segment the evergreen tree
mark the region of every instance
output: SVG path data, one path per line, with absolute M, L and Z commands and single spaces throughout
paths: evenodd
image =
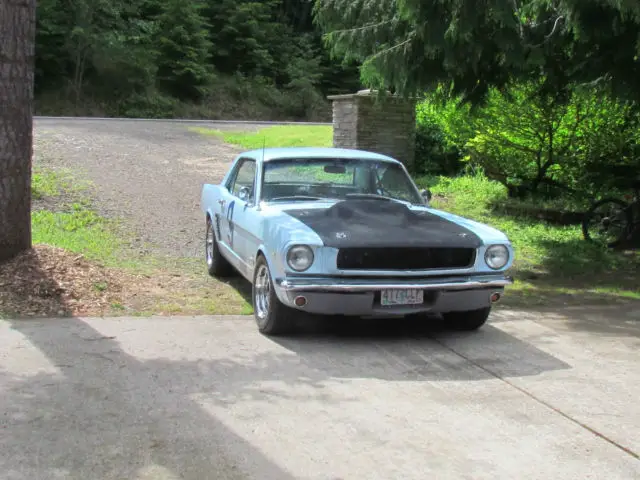
M 157 69 L 157 76 L 158 86 L 164 91 L 177 98 L 188 100 L 196 100 L 202 97 L 213 78 L 213 73 L 210 61 L 210 51 L 212 47 L 209 37 L 206 23 L 201 13 L 202 5 L 195 1 L 171 0 L 165 0 L 162 11 L 157 20 L 157 48 L 158 52 Z
M 640 62 L 640 3 L 636 0 L 334 0 L 317 0 L 315 12 L 317 22 L 327 34 L 327 40 L 334 55 L 363 62 L 363 81 L 373 87 L 415 93 L 440 83 L 448 84 L 455 95 L 463 93 L 465 100 L 478 101 L 485 97 L 491 86 L 503 88 L 513 79 L 526 79 L 543 75 L 547 80 L 542 87 L 546 95 L 556 91 L 560 100 L 566 99 L 568 86 L 575 82 L 609 81 L 617 91 L 631 97 L 640 98 Z

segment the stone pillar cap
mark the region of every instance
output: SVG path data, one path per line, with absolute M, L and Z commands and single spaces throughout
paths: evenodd
M 360 97 L 368 97 L 378 95 L 378 90 L 363 89 L 353 93 L 347 94 L 331 95 L 326 98 L 329 100 L 343 100 L 351 98 Z M 400 96 L 394 93 L 394 94 L 387 92 L 388 96 L 395 98 L 401 98 Z M 417 100 L 413 97 L 409 97 L 408 100 Z

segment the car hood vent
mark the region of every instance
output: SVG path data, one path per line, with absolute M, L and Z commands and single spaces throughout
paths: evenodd
M 398 202 L 373 199 L 352 199 L 339 202 L 327 208 L 289 209 L 283 211 L 303 223 L 321 238 L 325 246 L 337 248 L 362 247 L 427 247 L 476 248 L 482 245 L 482 241 L 474 232 L 459 224 L 427 211 L 414 211 L 404 204 Z

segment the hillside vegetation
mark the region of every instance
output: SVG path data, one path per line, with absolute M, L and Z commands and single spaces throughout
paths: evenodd
M 325 95 L 354 91 L 360 87 L 357 67 L 353 66 L 342 67 L 340 61 L 330 59 L 322 44 L 321 35 L 312 22 L 312 3 L 304 0 L 205 0 L 199 1 L 161 0 L 42 0 L 38 2 L 36 58 L 36 113 L 48 115 L 97 115 L 139 117 L 179 117 L 241 119 L 294 119 L 325 120 L 331 117 Z

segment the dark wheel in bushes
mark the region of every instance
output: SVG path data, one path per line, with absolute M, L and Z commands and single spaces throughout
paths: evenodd
M 612 248 L 618 247 L 627 237 L 633 222 L 633 218 L 630 205 L 618 199 L 612 198 L 607 198 L 594 203 L 585 215 L 582 224 L 582 229 L 585 240 Z

